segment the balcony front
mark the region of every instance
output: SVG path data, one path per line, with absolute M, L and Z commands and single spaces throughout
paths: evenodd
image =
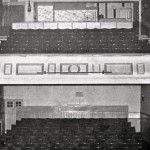
M 84 55 L 77 55 L 73 54 L 67 55 L 54 54 L 32 55 L 34 54 L 27 55 L 23 54 L 15 55 L 5 55 L 1 55 L 0 64 L 0 84 L 150 84 L 150 55 L 136 54 L 118 54 L 114 55 L 110 54 Z

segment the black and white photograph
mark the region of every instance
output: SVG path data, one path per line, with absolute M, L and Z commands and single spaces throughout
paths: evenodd
M 0 150 L 150 150 L 150 0 L 0 0 Z

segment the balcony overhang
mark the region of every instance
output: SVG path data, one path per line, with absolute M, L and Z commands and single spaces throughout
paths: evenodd
M 52 54 L 46 55 L 48 54 L 38 55 L 27 55 L 23 54 L 21 55 L 0 55 L 0 84 L 150 84 L 150 55 L 148 54 L 103 54 L 99 55 L 95 54 L 80 55 L 70 54 L 66 55 L 62 54 L 56 55 Z

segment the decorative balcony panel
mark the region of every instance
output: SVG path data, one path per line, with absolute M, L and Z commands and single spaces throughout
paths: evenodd
M 49 55 L 20 55 L 0 55 L 0 84 L 150 84 L 150 55 L 130 54 L 122 55 L 124 54 L 118 54 L 112 55 L 114 54 L 93 55 L 89 54 L 81 55 L 57 55 L 53 55 L 55 54 Z
M 64 22 L 76 22 L 80 21 L 78 22 L 91 21 L 96 21 L 97 19 L 97 10 L 58 10 L 56 11 L 55 12 L 55 21 L 59 22 L 63 21 Z

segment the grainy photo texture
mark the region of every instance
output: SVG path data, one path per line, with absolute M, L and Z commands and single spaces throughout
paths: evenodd
M 150 150 L 150 0 L 0 0 L 0 150 Z

